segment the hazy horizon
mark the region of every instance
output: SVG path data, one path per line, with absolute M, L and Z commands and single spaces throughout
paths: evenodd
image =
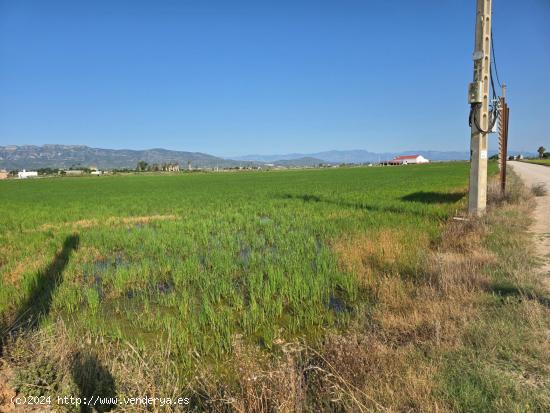
M 155 150 L 164 150 L 182 152 L 186 152 L 201 153 L 227 159 L 255 156 L 264 157 L 269 157 L 295 155 L 304 155 L 306 156 L 329 152 L 346 152 L 363 151 L 378 154 L 396 153 L 419 152 L 439 152 L 446 153 L 459 152 L 469 152 L 468 148 L 453 150 L 441 150 L 414 148 L 405 148 L 394 151 L 388 150 L 378 151 L 374 151 L 367 148 L 361 148 L 343 149 L 337 148 L 318 150 L 314 150 L 306 152 L 291 151 L 287 152 L 276 151 L 263 153 L 237 153 L 230 155 L 226 155 L 214 153 L 202 150 L 193 151 L 182 149 L 177 149 L 155 146 L 146 146 L 141 148 L 129 147 L 102 147 L 78 143 L 70 144 L 49 143 L 39 144 L 26 144 L 4 144 L 0 145 L 4 147 L 11 146 L 35 146 L 37 147 L 61 145 L 66 146 L 77 146 L 87 147 L 95 149 L 120 150 L 142 151 Z M 536 148 L 532 148 L 524 150 L 513 148 L 508 148 L 509 154 L 516 153 L 536 153 Z M 490 152 L 497 152 L 498 148 L 494 147 L 489 149 Z

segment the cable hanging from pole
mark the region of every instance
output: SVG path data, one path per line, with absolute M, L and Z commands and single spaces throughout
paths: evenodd
M 477 114 L 481 109 L 481 103 L 472 103 L 471 105 L 469 117 L 469 126 L 475 125 L 476 129 L 483 134 L 487 134 L 491 132 L 499 119 L 499 101 L 497 92 L 495 87 L 492 67 L 494 64 L 497 83 L 502 87 L 498 74 L 494 49 L 493 34 L 491 29 L 491 42 L 492 56 L 491 63 L 489 68 L 490 72 L 490 85 L 492 96 L 491 110 L 489 112 L 489 123 L 487 131 L 480 126 Z
M 493 100 L 497 100 L 498 98 L 497 93 L 495 87 L 493 76 L 493 72 L 491 67 L 490 70 L 490 79 L 492 92 Z
M 502 88 L 502 85 L 499 78 L 497 66 L 496 61 L 494 46 L 494 44 L 493 33 L 491 29 L 491 39 L 492 59 L 493 64 L 495 68 L 495 72 L 498 85 Z
M 489 123 L 488 128 L 489 129 L 485 130 L 480 126 L 478 117 L 476 114 L 480 112 L 481 107 L 482 103 L 472 103 L 471 105 L 469 117 L 469 126 L 475 125 L 476 129 L 483 134 L 487 134 L 492 131 L 497 122 L 499 115 L 499 109 L 498 104 L 499 100 L 496 91 L 493 78 L 492 68 L 490 66 L 490 77 L 492 93 L 493 98 L 491 105 L 491 109 L 489 112 Z
M 473 103 L 471 105 L 469 117 L 469 126 L 475 125 L 476 129 L 483 134 L 488 134 L 494 127 L 498 119 L 499 115 L 497 104 L 493 105 L 493 109 L 489 112 L 490 118 L 490 122 L 489 126 L 487 130 L 485 130 L 480 126 L 478 116 L 475 115 L 480 111 L 482 103 Z

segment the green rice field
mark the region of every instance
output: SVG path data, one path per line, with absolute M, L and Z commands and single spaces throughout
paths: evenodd
M 530 160 L 526 160 L 522 161 L 525 162 L 542 165 L 549 166 L 550 166 L 550 159 L 528 159 Z
M 232 340 L 237 334 L 250 344 L 269 351 L 275 340 L 303 337 L 313 341 L 328 329 L 343 329 L 359 310 L 369 307 L 371 299 L 359 276 L 339 259 L 347 241 L 360 235 L 376 245 L 382 233 L 394 240 L 401 252 L 397 260 L 381 260 L 372 264 L 376 270 L 396 273 L 412 279 L 424 276 L 420 262 L 432 243 L 437 242 L 443 223 L 464 204 L 469 164 L 457 162 L 405 167 L 335 168 L 318 170 L 160 175 L 137 175 L 1 181 L 0 188 L 0 318 L 4 331 L 15 331 L 21 326 L 45 329 L 61 318 L 75 341 L 85 333 L 107 342 L 126 341 L 145 354 L 162 344 L 169 345 L 174 362 L 184 375 L 193 368 L 193 353 L 217 363 L 232 353 Z

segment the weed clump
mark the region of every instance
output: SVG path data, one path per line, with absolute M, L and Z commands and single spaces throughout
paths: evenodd
M 544 183 L 537 183 L 531 187 L 531 191 L 535 197 L 542 197 L 547 195 L 548 192 L 546 187 Z

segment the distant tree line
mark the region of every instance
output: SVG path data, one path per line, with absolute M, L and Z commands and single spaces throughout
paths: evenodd
M 68 168 L 56 168 L 48 167 L 32 169 L 37 172 L 39 176 L 58 175 L 65 175 L 66 171 L 75 170 L 82 171 L 84 174 L 91 173 L 94 169 L 74 165 Z M 17 176 L 21 169 L 13 169 L 9 171 L 9 176 Z
M 160 171 L 169 172 L 176 172 L 180 170 L 180 167 L 178 163 L 172 162 L 158 164 L 156 163 L 150 164 L 145 161 L 141 160 L 137 163 L 135 171 L 140 172 L 162 172 Z

